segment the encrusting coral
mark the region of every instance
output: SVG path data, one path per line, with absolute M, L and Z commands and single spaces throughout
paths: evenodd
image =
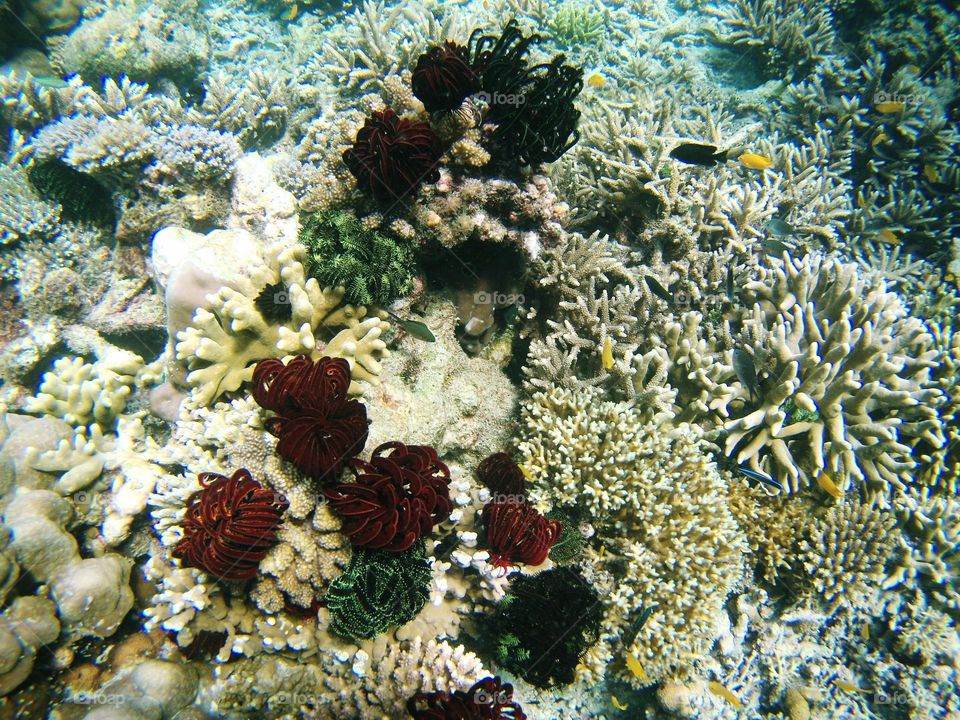
M 367 309 L 343 303 L 344 289 L 321 288 L 316 279 L 308 278 L 302 264 L 305 248 L 276 246 L 268 250 L 264 265 L 256 269 L 251 277 L 238 282 L 239 289 L 224 286 L 211 298 L 212 310 L 198 309 L 191 324 L 177 335 L 176 356 L 189 370 L 185 380 L 195 388 L 194 397 L 198 403 L 207 404 L 224 393 L 235 391 L 252 379 L 255 363 L 262 359 L 304 353 L 316 358 L 320 356 L 341 357 L 350 364 L 351 381 L 349 390 L 352 395 L 362 392 L 361 381 L 373 382 L 380 371 L 379 360 L 389 354 L 381 337 L 390 325 L 377 317 L 367 317 Z M 263 289 L 280 283 L 285 288 L 274 302 L 290 304 L 290 319 L 281 324 L 269 323 L 254 303 Z

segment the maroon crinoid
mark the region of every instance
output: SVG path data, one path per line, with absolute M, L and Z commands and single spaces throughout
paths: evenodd
M 491 565 L 505 569 L 516 563 L 522 563 L 534 566 L 542 564 L 546 559 L 551 548 L 560 537 L 562 526 L 561 522 L 549 520 L 528 503 L 511 500 L 487 503 L 483 508 L 482 516 L 491 557 Z
M 259 361 L 254 369 L 252 394 L 258 405 L 277 414 L 264 421 L 266 429 L 279 439 L 276 452 L 308 476 L 318 480 L 335 479 L 349 461 L 362 451 L 368 436 L 368 422 L 365 405 L 347 396 L 350 380 L 350 366 L 345 359 L 324 357 L 315 362 L 301 354 L 285 364 L 274 358 Z
M 407 710 L 413 720 L 527 720 L 520 704 L 513 702 L 513 688 L 511 684 L 503 684 L 499 676 L 483 678 L 473 685 L 468 691 L 417 693 L 407 701 Z
M 202 489 L 191 496 L 183 523 L 184 534 L 172 553 L 186 565 L 199 568 L 223 580 L 232 581 L 248 580 L 256 575 L 259 564 L 276 541 L 276 531 L 289 504 L 284 497 L 256 482 L 247 470 L 239 469 L 230 478 L 214 473 L 202 473 L 199 478 Z
M 429 112 L 458 109 L 465 98 L 479 90 L 479 78 L 469 63 L 468 48 L 447 40 L 442 46 L 431 47 L 427 52 L 420 55 L 412 75 L 411 85 L 414 94 Z
M 487 457 L 477 467 L 476 474 L 481 483 L 497 496 L 511 496 L 520 500 L 525 492 L 526 479 L 520 466 L 505 452 L 498 452 Z
M 349 465 L 357 482 L 343 483 L 323 492 L 332 506 L 345 520 L 341 531 L 350 538 L 353 545 L 396 552 L 405 551 L 419 538 L 429 532 L 434 525 L 447 519 L 452 511 L 452 503 L 449 496 L 450 473 L 433 448 L 426 446 L 407 446 L 399 442 L 383 443 L 374 450 L 370 462 L 355 460 Z
M 391 107 L 371 114 L 357 133 L 354 145 L 343 153 L 343 160 L 357 180 L 359 187 L 372 195 L 379 201 L 396 201 L 417 188 L 421 182 L 435 182 L 440 178 L 437 164 L 442 153 L 441 143 L 436 134 L 427 123 L 399 117 Z

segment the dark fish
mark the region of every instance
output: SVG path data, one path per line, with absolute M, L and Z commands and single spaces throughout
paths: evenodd
M 739 380 L 748 390 L 752 399 L 758 388 L 758 381 L 757 372 L 751 355 L 741 349 L 738 348 L 733 351 L 733 365 L 736 375 Z
M 753 470 L 743 465 L 738 465 L 736 469 L 739 472 L 747 478 L 755 480 L 782 491 L 783 487 L 779 482 L 768 476 Z
M 427 325 L 422 322 L 408 319 L 406 321 L 388 310 L 387 314 L 396 321 L 397 325 L 411 335 L 419 340 L 426 342 L 435 342 L 436 338 L 430 330 Z
M 796 234 L 797 230 L 793 225 L 779 218 L 771 218 L 765 225 L 765 227 L 772 235 L 784 237 Z
M 647 275 L 644 278 L 649 288 L 654 294 L 668 303 L 672 303 L 674 299 L 673 295 L 653 276 Z
M 728 300 L 733 304 L 735 300 L 734 279 L 733 264 L 727 266 L 727 272 L 725 289 Z
M 670 156 L 684 163 L 710 167 L 723 163 L 727 160 L 728 151 L 718 151 L 717 146 L 697 143 L 683 143 L 669 152 Z
M 629 631 L 626 636 L 630 639 L 627 645 L 631 645 L 635 641 L 636 637 L 642 629 L 646 622 L 652 614 L 654 609 L 653 607 L 645 608 L 641 607 L 637 619 L 632 624 Z
M 773 237 L 767 237 L 759 241 L 761 245 L 767 253 L 773 253 L 777 255 L 781 255 L 785 252 L 790 252 L 791 248 L 781 241 Z

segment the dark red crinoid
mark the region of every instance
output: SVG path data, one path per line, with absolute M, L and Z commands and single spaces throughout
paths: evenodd
M 526 482 L 524 474 L 519 465 L 506 452 L 498 452 L 487 457 L 479 464 L 476 471 L 477 477 L 483 485 L 496 495 L 505 496 L 513 496 L 520 500 L 525 492 Z
M 265 428 L 279 439 L 276 452 L 308 476 L 318 480 L 335 479 L 349 461 L 362 451 L 367 439 L 369 424 L 364 404 L 348 398 L 350 367 L 345 359 L 324 357 L 315 362 L 301 354 L 285 364 L 274 358 L 259 361 L 254 369 L 252 394 L 258 405 L 277 414 L 265 420 Z
M 374 450 L 370 462 L 355 460 L 349 465 L 357 482 L 343 483 L 323 492 L 332 506 L 345 520 L 341 531 L 350 538 L 353 545 L 396 552 L 407 550 L 416 540 L 429 532 L 434 525 L 447 519 L 452 511 L 452 502 L 449 496 L 450 471 L 433 448 L 426 446 L 407 446 L 399 442 L 383 443 Z
M 427 52 L 420 55 L 412 75 L 411 86 L 414 94 L 429 112 L 457 110 L 465 98 L 479 90 L 479 77 L 469 64 L 468 48 L 447 40 L 442 46 L 431 47 Z
M 549 520 L 528 503 L 511 500 L 487 503 L 483 509 L 482 514 L 492 565 L 505 569 L 516 563 L 521 563 L 536 566 L 545 562 L 551 548 L 559 538 L 562 530 L 562 523 Z
M 449 692 L 418 693 L 408 700 L 407 709 L 410 717 L 416 720 L 527 720 L 520 704 L 513 701 L 513 688 L 511 684 L 504 684 L 499 676 L 485 678 L 477 682 L 467 692 L 459 691 Z
M 417 188 L 421 182 L 434 182 L 440 178 L 437 167 L 442 151 L 440 140 L 428 123 L 400 117 L 390 107 L 380 111 L 376 111 L 368 118 L 358 132 L 353 146 L 344 152 L 342 158 L 362 189 L 371 194 L 379 201 L 393 201 L 401 198 Z
M 172 553 L 186 565 L 197 567 L 225 581 L 242 581 L 255 577 L 260 562 L 277 540 L 276 531 L 289 504 L 284 497 L 256 482 L 247 470 L 239 469 L 230 478 L 214 473 L 201 473 L 199 479 L 202 489 L 191 496 L 183 523 L 183 536 Z

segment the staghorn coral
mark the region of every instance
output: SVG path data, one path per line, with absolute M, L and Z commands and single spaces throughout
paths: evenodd
M 760 268 L 756 279 L 745 284 L 742 300 L 754 306 L 744 319 L 744 334 L 760 371 L 767 377 L 759 409 L 751 409 L 749 403 L 736 413 L 728 406 L 729 419 L 724 423 L 725 451 L 760 472 L 762 455 L 769 453 L 770 471 L 794 492 L 823 468 L 843 486 L 853 481 L 867 482 L 875 488 L 901 488 L 912 479 L 912 445 L 922 439 L 937 448 L 944 443 L 937 408 L 943 397 L 930 376 L 936 354 L 931 337 L 920 320 L 909 316 L 900 297 L 863 278 L 854 266 L 813 254 L 796 261 L 786 257 L 770 269 Z M 797 408 L 817 414 L 802 418 L 788 417 L 788 400 Z
M 663 426 L 645 419 L 644 413 L 628 404 L 605 401 L 596 389 L 567 390 L 558 388 L 535 392 L 522 407 L 519 450 L 530 473 L 532 495 L 557 507 L 574 507 L 587 515 L 602 534 L 606 560 L 593 553 L 585 561 L 602 567 L 610 587 L 603 600 L 606 609 L 599 657 L 619 646 L 640 658 L 650 678 L 681 677 L 691 671 L 689 656 L 707 653 L 717 634 L 717 616 L 742 574 L 746 539 L 726 504 L 726 485 L 706 455 L 700 430 L 691 425 Z M 632 613 L 651 607 L 654 613 L 634 638 L 627 629 Z
M 303 248 L 277 245 L 267 250 L 266 264 L 255 270 L 251 278 L 239 281 L 239 290 L 225 286 L 210 298 L 213 312 L 198 308 L 191 325 L 177 334 L 176 356 L 188 369 L 187 382 L 195 388 L 193 397 L 199 404 L 207 404 L 224 393 L 234 391 L 252 378 L 255 362 L 266 358 L 303 353 L 316 357 L 322 356 L 341 357 L 350 363 L 351 376 L 350 393 L 361 393 L 360 381 L 373 382 L 380 371 L 379 360 L 389 354 L 380 336 L 390 325 L 376 317 L 366 318 L 367 309 L 342 303 L 343 289 L 332 288 L 322 289 L 315 279 L 307 278 L 302 262 L 305 252 Z M 269 324 L 254 304 L 263 287 L 283 282 L 286 289 L 286 297 L 291 307 L 290 320 L 280 325 Z
M 896 548 L 896 518 L 874 502 L 848 498 L 808 524 L 805 534 L 799 545 L 798 562 L 802 563 L 809 588 L 806 592 L 814 602 L 822 602 L 828 615 L 833 615 L 840 609 L 857 614 L 874 612 L 878 606 L 879 595 L 885 576 L 885 569 Z

